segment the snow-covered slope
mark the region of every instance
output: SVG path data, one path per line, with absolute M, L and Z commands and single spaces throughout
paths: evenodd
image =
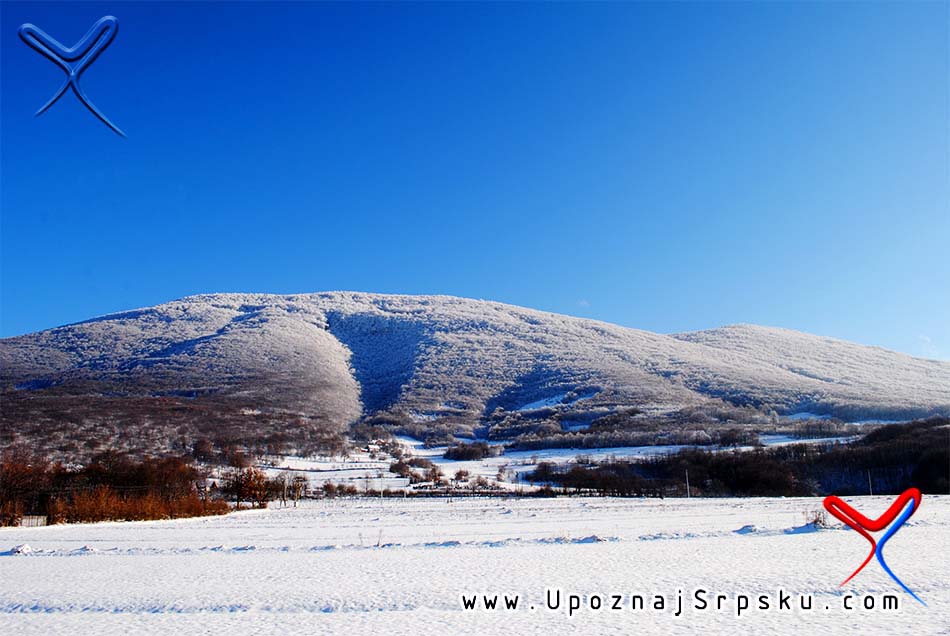
M 241 400 L 346 424 L 364 415 L 391 413 L 423 423 L 447 418 L 473 426 L 494 410 L 518 411 L 527 405 L 569 403 L 573 409 L 609 409 L 625 405 L 658 412 L 725 401 L 788 413 L 803 411 L 834 414 L 847 419 L 911 417 L 950 412 L 950 363 L 917 359 L 899 353 L 780 329 L 744 326 L 669 336 L 491 302 L 442 296 L 405 296 L 337 292 L 296 295 L 232 294 L 203 295 L 0 341 L 0 381 L 7 395 L 53 391 L 118 396 L 238 396 Z
M 859 419 L 863 414 L 874 410 L 899 412 L 908 405 L 946 407 L 950 384 L 947 373 L 950 362 L 916 358 L 878 347 L 862 345 L 832 338 L 812 335 L 791 330 L 753 325 L 734 325 L 717 329 L 673 335 L 677 339 L 702 344 L 726 352 L 739 353 L 763 360 L 769 360 L 772 365 L 806 379 L 815 380 L 826 387 L 823 398 L 815 402 L 820 411 L 849 419 Z

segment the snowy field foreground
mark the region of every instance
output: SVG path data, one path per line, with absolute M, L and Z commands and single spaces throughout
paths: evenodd
M 945 547 L 950 544 L 950 497 L 925 496 L 920 510 L 887 545 L 886 558 L 893 571 L 929 604 L 924 608 L 905 593 L 873 562 L 841 591 L 837 586 L 866 556 L 868 543 L 850 529 L 817 530 L 805 524 L 807 515 L 821 508 L 821 499 L 636 500 L 582 499 L 331 500 L 307 502 L 300 508 L 247 511 L 221 517 L 172 521 L 0 529 L 0 633 L 5 634 L 351 634 L 521 634 L 698 633 L 812 634 L 825 633 L 950 634 L 950 575 Z M 519 594 L 519 610 L 462 610 L 462 594 Z M 900 611 L 844 611 L 841 606 L 848 594 L 857 608 L 871 594 L 879 607 L 886 593 L 899 597 Z M 876 518 L 890 503 L 886 497 L 860 497 L 849 500 L 858 510 Z M 709 609 L 694 610 L 690 596 L 697 587 L 708 590 Z M 563 589 L 560 609 L 545 609 L 545 589 Z M 792 610 L 777 610 L 779 589 L 792 596 Z M 736 617 L 737 593 L 749 596 L 752 607 Z M 687 608 L 674 617 L 677 589 L 685 590 Z M 582 596 L 581 609 L 568 616 L 569 594 Z M 798 595 L 812 595 L 813 610 L 798 610 Z M 630 594 L 646 598 L 647 609 L 630 609 Z M 664 611 L 651 610 L 654 593 L 667 597 Z M 772 610 L 756 609 L 761 594 L 772 596 Z M 719 592 L 728 596 L 722 612 L 712 609 Z M 622 595 L 622 610 L 610 609 L 613 594 Z M 603 607 L 590 610 L 591 595 L 601 595 Z

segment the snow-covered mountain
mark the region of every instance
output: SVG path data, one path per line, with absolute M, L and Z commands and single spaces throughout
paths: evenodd
M 887 350 L 781 329 L 743 325 L 693 333 L 664 335 L 486 301 L 443 296 L 409 296 L 334 292 L 296 295 L 222 294 L 197 296 L 0 341 L 0 383 L 8 399 L 44 396 L 93 396 L 114 402 L 131 397 L 207 397 L 238 401 L 245 407 L 296 414 L 342 427 L 365 416 L 386 415 L 419 423 L 450 421 L 474 431 L 491 413 L 554 409 L 602 413 L 631 405 L 647 413 L 728 404 L 753 406 L 764 411 L 825 413 L 845 419 L 898 419 L 950 412 L 950 362 L 919 359 Z M 5 412 L 5 427 L 17 427 Z

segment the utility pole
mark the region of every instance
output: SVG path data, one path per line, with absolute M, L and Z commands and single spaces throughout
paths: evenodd
M 869 489 L 869 493 L 872 497 L 873 495 L 873 489 L 872 485 L 870 469 L 868 469 L 867 472 Z
M 688 500 L 690 497 L 690 487 L 689 482 L 688 469 L 685 469 L 686 483 L 686 496 Z

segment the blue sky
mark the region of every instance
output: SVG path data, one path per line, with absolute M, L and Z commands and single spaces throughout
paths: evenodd
M 950 360 L 950 5 L 944 3 L 521 5 L 441 4 L 3 3 L 2 16 L 0 335 L 14 335 L 196 293 L 238 291 L 287 293 L 341 289 L 398 293 L 437 293 L 491 299 L 666 333 L 742 322 L 781 326 Z M 109 13 L 119 18 L 119 36 L 83 76 L 82 85 L 93 102 L 129 135 L 122 140 L 91 116 L 70 93 L 38 119 L 32 115 L 62 84 L 64 73 L 16 38 L 18 25 L 30 21 L 69 46 L 98 19 Z

